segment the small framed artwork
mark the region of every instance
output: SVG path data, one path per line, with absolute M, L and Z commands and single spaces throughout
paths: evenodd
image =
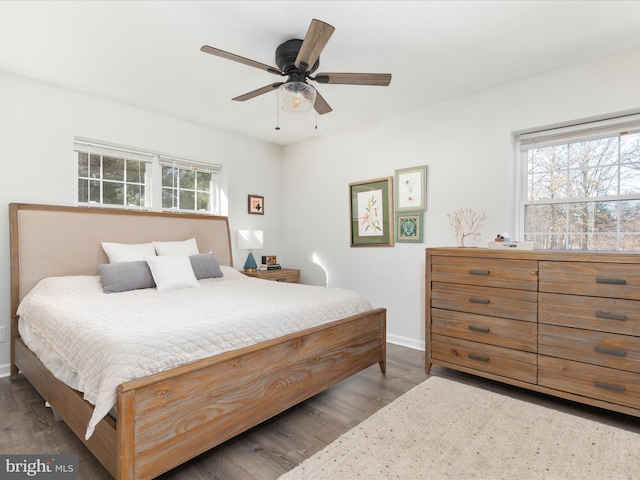
M 422 211 L 426 210 L 426 166 L 415 167 L 395 170 L 395 188 L 396 194 L 395 211 L 398 212 Z
M 351 247 L 376 246 L 394 246 L 392 207 L 393 203 L 392 184 L 392 177 L 386 177 L 360 182 L 349 183 L 350 203 Z
M 416 243 L 423 243 L 423 212 L 416 212 L 414 213 L 395 213 L 395 239 L 397 242 Z
M 255 214 L 264 215 L 264 197 L 255 195 L 248 195 L 248 214 Z

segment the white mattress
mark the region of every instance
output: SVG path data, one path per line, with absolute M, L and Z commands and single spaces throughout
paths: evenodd
M 19 305 L 20 333 L 25 343 L 55 376 L 73 388 L 84 393 L 84 398 L 96 407 L 87 428 L 86 439 L 90 437 L 96 425 L 115 405 L 117 386 L 121 383 L 165 370 L 203 358 L 281 336 L 372 309 L 372 305 L 360 294 L 347 290 L 267 281 L 250 278 L 228 267 L 223 267 L 224 278 L 200 280 L 201 287 L 159 292 L 155 288 L 108 294 L 103 293 L 99 276 L 52 277 L 40 281 Z

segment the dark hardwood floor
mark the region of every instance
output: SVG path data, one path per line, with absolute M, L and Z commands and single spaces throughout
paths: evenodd
M 239 436 L 162 475 L 160 479 L 201 480 L 227 480 L 276 479 L 393 400 L 428 378 L 424 371 L 424 352 L 389 344 L 387 350 L 387 374 L 382 375 L 377 364 Z M 44 401 L 25 379 L 21 378 L 12 383 L 9 378 L 1 378 L 0 383 L 0 453 L 30 454 L 78 454 L 79 480 L 110 479 L 109 475 L 63 422 L 55 422 L 52 412 L 44 406 Z M 595 420 L 640 433 L 640 423 L 637 418 L 610 412 L 487 380 L 440 367 L 433 366 L 430 374 L 452 379 Z

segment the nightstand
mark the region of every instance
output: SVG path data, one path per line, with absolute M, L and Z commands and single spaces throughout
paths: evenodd
M 294 269 L 283 268 L 276 270 L 259 270 L 252 272 L 248 272 L 242 271 L 242 273 L 248 276 L 257 278 L 267 280 L 291 283 L 299 283 L 300 279 L 300 270 Z

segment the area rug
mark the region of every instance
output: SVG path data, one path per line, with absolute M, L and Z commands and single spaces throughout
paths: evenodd
M 431 377 L 391 403 L 339 438 L 327 447 L 282 476 L 279 480 L 420 479 L 563 479 L 640 479 L 640 434 L 579 417 L 443 378 Z M 639 420 L 629 416 L 630 425 Z

